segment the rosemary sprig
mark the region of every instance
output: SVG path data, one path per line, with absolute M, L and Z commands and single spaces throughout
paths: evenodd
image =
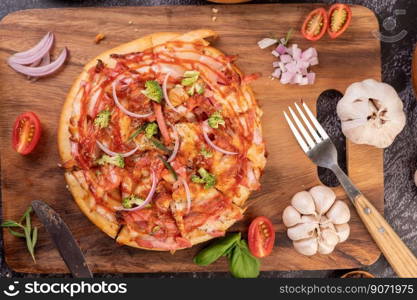
M 3 222 L 0 226 L 8 229 L 8 230 L 13 236 L 26 239 L 27 248 L 34 262 L 36 263 L 35 254 L 35 247 L 37 242 L 38 230 L 37 226 L 32 228 L 31 219 L 32 208 L 30 205 L 26 210 L 23 215 L 18 222 L 11 220 L 7 220 Z M 10 228 L 17 228 L 22 230 L 23 232 L 16 231 Z M 26 224 L 23 224 L 23 220 L 24 222 Z

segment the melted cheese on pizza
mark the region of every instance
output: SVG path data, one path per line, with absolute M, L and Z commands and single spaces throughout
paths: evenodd
M 67 163 L 81 186 L 91 194 L 96 211 L 110 220 L 115 220 L 128 229 L 130 238 L 137 247 L 162 250 L 175 250 L 189 247 L 206 236 L 214 237 L 223 235 L 229 226 L 242 217 L 243 205 L 252 190 L 258 189 L 260 173 L 265 166 L 264 145 L 261 134 L 260 118 L 261 112 L 241 75 L 232 63 L 232 58 L 213 51 L 202 43 L 180 42 L 172 41 L 141 52 L 111 56 L 115 63 L 110 66 L 100 61 L 88 71 L 88 80 L 83 81 L 74 100 L 70 122 L 70 137 L 72 161 Z M 152 174 L 156 177 L 156 188 L 149 202 L 139 209 L 135 209 L 150 195 L 153 181 Z M 166 91 L 162 90 L 166 79 Z M 165 92 L 169 99 L 160 95 Z

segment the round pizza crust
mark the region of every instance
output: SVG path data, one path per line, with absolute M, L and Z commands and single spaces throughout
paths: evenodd
M 58 146 L 60 157 L 64 163 L 72 159 L 70 142 L 69 123 L 72 112 L 72 106 L 82 81 L 87 79 L 88 75 L 88 70 L 97 64 L 97 60 L 101 60 L 105 64 L 110 66 L 114 65 L 114 60 L 110 58 L 111 53 L 126 54 L 134 52 L 139 52 L 165 43 L 169 41 L 199 42 L 206 46 L 205 50 L 215 57 L 224 53 L 213 47 L 208 47 L 209 43 L 206 39 L 218 37 L 216 32 L 208 29 L 201 29 L 199 30 L 191 31 L 184 34 L 169 32 L 154 33 L 121 45 L 106 51 L 94 58 L 83 67 L 83 71 L 75 80 L 68 94 L 64 103 L 60 118 L 58 130 Z M 74 171 L 65 171 L 65 178 L 68 188 L 72 194 L 75 201 L 81 210 L 89 219 L 93 223 L 104 232 L 118 243 L 133 247 L 149 250 L 162 251 L 167 251 L 166 249 L 148 248 L 138 246 L 131 238 L 129 230 L 127 226 L 121 227 L 115 218 L 107 217 L 96 211 L 94 206 L 95 200 L 93 196 L 88 190 L 88 188 L 81 185 L 74 175 Z M 213 236 L 200 232 L 191 237 L 190 241 L 192 245 L 204 242 L 213 238 Z M 242 89 L 250 96 L 251 102 L 256 104 L 258 118 L 255 123 L 260 123 L 261 110 L 257 107 L 255 98 L 251 88 L 247 85 L 242 85 Z M 226 231 L 237 221 L 232 217 L 228 221 L 224 221 L 220 224 L 216 224 L 217 229 Z M 236 211 L 231 213 L 242 214 L 244 211 L 243 205 L 250 194 L 243 196 L 239 202 L 239 206 L 235 206 Z M 233 66 L 236 72 L 241 75 L 240 70 Z M 258 154 L 264 157 L 264 151 Z

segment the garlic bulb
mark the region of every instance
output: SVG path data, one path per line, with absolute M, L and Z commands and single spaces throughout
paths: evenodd
M 293 242 L 294 249 L 301 254 L 309 256 L 316 254 L 317 252 L 321 254 L 328 254 L 332 252 L 338 243 L 344 242 L 348 237 L 350 233 L 350 229 L 348 222 L 350 219 L 350 211 L 348 206 L 341 200 L 336 200 L 336 196 L 332 190 L 325 186 L 316 186 L 309 190 L 300 192 L 294 195 L 291 201 L 291 205 L 285 208 L 282 216 L 284 225 L 287 227 L 287 235 Z
M 391 145 L 397 135 L 401 132 L 405 125 L 406 121 L 406 117 L 403 108 L 403 104 L 401 100 L 393 87 L 385 83 L 379 82 L 373 79 L 368 79 L 361 82 L 357 82 L 350 85 L 346 90 L 344 95 L 337 105 L 337 113 L 341 121 L 343 132 L 348 139 L 354 143 L 372 145 L 379 148 L 385 148 Z

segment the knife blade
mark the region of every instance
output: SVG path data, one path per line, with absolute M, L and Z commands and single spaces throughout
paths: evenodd
M 39 200 L 32 201 L 32 206 L 36 214 L 50 235 L 55 245 L 64 261 L 74 277 L 79 278 L 92 278 L 93 276 L 85 260 L 85 258 L 82 252 L 68 227 L 56 211 L 55 211 L 48 205 L 44 202 Z

